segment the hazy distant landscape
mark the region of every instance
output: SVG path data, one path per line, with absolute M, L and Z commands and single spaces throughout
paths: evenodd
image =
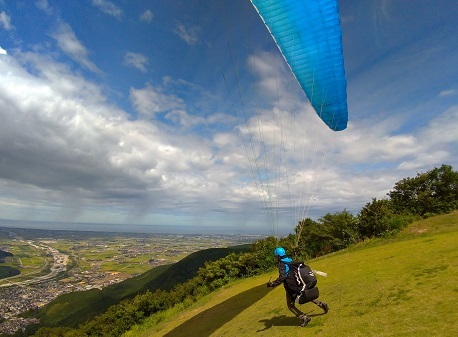
M 0 227 L 0 251 L 7 252 L 0 263 L 0 270 L 17 271 L 17 275 L 4 274 L 0 279 L 0 292 L 2 299 L 0 306 L 0 315 L 7 323 L 30 324 L 29 320 L 17 319 L 17 315 L 29 310 L 42 307 L 61 295 L 72 292 L 103 288 L 141 274 L 157 266 L 174 263 L 192 253 L 203 249 L 226 247 L 251 242 L 256 236 L 233 235 L 171 234 L 152 234 L 47 230 Z M 0 332 L 10 331 L 2 329 L 6 323 L 0 325 Z
M 241 226 L 209 226 L 191 225 L 187 226 L 173 225 L 164 226 L 158 225 L 117 224 L 95 223 L 83 223 L 63 222 L 20 220 L 0 219 L 0 229 L 3 227 L 10 227 L 28 229 L 49 230 L 78 231 L 110 233 L 133 233 L 156 234 L 233 234 L 235 233 L 245 235 L 261 235 L 269 234 L 269 230 L 267 227 L 254 230 Z

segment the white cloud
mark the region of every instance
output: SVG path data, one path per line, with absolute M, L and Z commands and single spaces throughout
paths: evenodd
M 441 97 L 456 95 L 457 93 L 457 91 L 452 89 L 448 89 L 450 90 L 444 90 L 440 92 L 438 96 Z
M 175 26 L 174 33 L 176 34 L 189 45 L 194 45 L 198 43 L 199 41 L 199 36 L 200 28 L 196 26 L 194 26 L 188 27 L 183 24 L 179 22 L 177 22 Z
M 140 114 L 144 118 L 148 119 L 153 118 L 156 114 L 173 111 L 184 110 L 185 106 L 183 100 L 174 95 L 165 93 L 159 88 L 155 88 L 149 84 L 141 89 L 130 88 L 130 98 L 134 107 Z
M 60 23 L 58 26 L 56 31 L 50 34 L 57 42 L 60 49 L 66 54 L 82 66 L 91 71 L 96 72 L 101 72 L 94 63 L 89 60 L 88 51 L 86 48 L 76 36 L 70 25 L 66 23 Z
M 304 101 L 305 95 L 298 85 L 296 80 L 287 66 L 283 58 L 277 53 L 261 52 L 263 53 L 254 54 L 248 57 L 247 63 L 250 70 L 256 77 L 256 90 L 255 94 L 258 100 L 262 102 L 269 102 L 272 104 L 280 104 L 280 108 L 286 110 L 295 110 L 304 105 Z
M 7 51 L 5 50 L 1 47 L 0 48 L 0 55 L 3 55 L 1 54 L 6 55 L 7 55 Z
M 151 10 L 147 9 L 149 10 L 146 10 L 142 13 L 141 13 L 140 17 L 140 21 L 146 22 L 148 23 L 152 21 L 154 17 L 154 16 Z
M 288 86 L 288 77 L 274 56 L 266 54 L 257 54 L 250 58 L 250 68 L 257 77 L 255 90 L 258 96 L 258 103 L 270 103 L 273 107 L 259 111 L 263 121 L 260 125 L 257 117 L 250 118 L 248 125 L 242 122 L 241 127 L 251 165 L 258 176 L 262 177 L 263 159 L 264 155 L 269 164 L 268 173 L 270 177 L 278 177 L 282 182 L 268 193 L 287 208 L 287 199 L 299 200 L 300 190 L 305 191 L 311 198 L 312 209 L 333 211 L 345 208 L 356 212 L 373 197 L 383 198 L 397 181 L 413 174 L 418 170 L 427 170 L 446 162 L 447 158 L 458 158 L 458 123 L 457 108 L 452 108 L 440 113 L 435 113 L 436 117 L 422 130 L 407 128 L 410 132 L 403 131 L 405 126 L 410 126 L 412 121 L 406 116 L 389 112 L 364 119 L 351 119 L 347 130 L 340 132 L 333 132 L 327 129 L 312 110 L 296 95 L 285 90 Z M 230 144 L 230 136 L 221 134 L 213 139 L 221 148 Z M 229 156 L 225 162 L 230 162 L 236 159 Z M 263 99 L 263 93 L 271 99 Z M 250 111 L 250 107 L 245 106 L 244 110 Z M 240 112 L 239 121 L 244 121 Z M 288 185 L 288 190 L 282 191 Z
M 0 109 L 3 121 L 0 126 L 0 197 L 0 209 L 10 208 L 21 200 L 18 212 L 31 212 L 29 216 L 56 214 L 56 210 L 60 209 L 74 220 L 79 216 L 93 211 L 102 212 L 107 207 L 119 215 L 129 213 L 141 214 L 156 209 L 184 210 L 205 207 L 212 204 L 218 209 L 217 195 L 224 195 L 218 177 L 228 171 L 229 167 L 216 167 L 209 144 L 197 137 L 177 132 L 158 123 L 151 123 L 143 120 L 131 121 L 126 113 L 107 103 L 98 86 L 72 73 L 63 65 L 36 54 L 16 54 L 17 59 L 0 57 Z M 143 110 L 152 107 L 158 111 L 183 109 L 183 103 L 177 98 L 148 86 L 138 90 L 131 89 L 133 98 Z
M 2 114 L 6 121 L 2 125 L 2 141 L 15 139 L 13 146 L 1 148 L 2 158 L 9 158 L 9 162 L 2 166 L 2 178 L 30 184 L 52 190 L 64 190 L 72 186 L 86 190 L 97 174 L 95 169 L 107 172 L 104 163 L 108 158 L 104 151 L 111 147 L 117 147 L 112 132 L 116 130 L 117 121 L 125 119 L 124 114 L 117 109 L 105 106 L 100 91 L 97 87 L 70 73 L 61 65 L 50 63 L 46 60 L 31 54 L 25 54 L 23 60 L 40 76 L 35 76 L 23 68 L 20 63 L 10 60 L 1 62 L 2 74 L 5 67 L 10 69 L 9 75 L 2 76 Z M 104 178 L 97 181 L 93 189 L 104 185 L 109 182 Z M 21 168 L 18 172 L 16 164 Z M 94 148 L 94 142 L 99 144 Z
M 99 8 L 104 13 L 114 17 L 119 20 L 121 19 L 123 12 L 120 8 L 111 2 L 106 0 L 92 0 L 93 5 Z
M 11 24 L 11 20 L 9 16 L 3 11 L 1 12 L 0 13 L 0 25 L 6 30 L 10 30 L 14 27 Z
M 49 4 L 47 0 L 36 0 L 35 3 L 36 7 L 43 11 L 44 12 L 49 15 L 51 15 L 53 14 L 53 10 L 51 6 Z
M 205 124 L 205 119 L 201 117 L 195 116 L 188 114 L 185 110 L 175 109 L 167 113 L 165 117 L 169 120 L 173 122 L 177 125 L 180 125 L 186 128 L 190 128 L 197 125 Z
M 132 66 L 138 69 L 142 72 L 144 73 L 148 72 L 146 67 L 149 63 L 147 57 L 144 55 L 139 53 L 127 52 L 124 57 L 124 63 L 130 66 Z
M 458 106 L 453 106 L 443 112 L 438 114 L 433 118 L 430 121 L 426 127 L 421 130 L 420 137 L 422 141 L 427 144 L 432 148 L 443 148 L 444 145 L 449 144 L 458 143 Z M 454 149 L 458 152 L 458 146 Z
M 215 107 L 208 115 L 195 116 L 191 112 L 198 104 L 184 99 L 180 90 L 190 87 L 188 82 L 166 77 L 161 85 L 147 84 L 143 87 L 130 89 L 130 99 L 139 116 L 136 120 L 120 109 L 108 103 L 99 86 L 73 73 L 64 65 L 32 53 L 19 54 L 0 58 L 0 159 L 0 211 L 14 209 L 30 218 L 52 214 L 65 214 L 73 220 L 104 215 L 117 221 L 134 213 L 137 217 L 173 213 L 207 217 L 212 212 L 235 212 L 225 216 L 235 220 L 238 215 L 244 221 L 252 216 L 263 216 L 262 211 L 280 213 L 280 223 L 291 229 L 295 221 L 289 217 L 319 216 L 346 208 L 355 213 L 373 197 L 383 198 L 397 180 L 441 164 L 448 158 L 458 158 L 457 133 L 458 110 L 455 106 L 437 114 L 421 131 L 401 132 L 399 119 L 381 117 L 352 121 L 344 132 L 331 132 L 318 118 L 299 91 L 289 89 L 290 74 L 277 64 L 278 57 L 260 54 L 252 57 L 256 91 L 263 91 L 271 99 L 258 98 L 256 109 L 246 105 L 247 124 L 241 111 L 237 111 L 240 124 L 232 129 L 236 119 Z M 193 127 L 208 128 L 201 134 L 193 133 Z M 253 213 L 253 208 L 258 206 L 261 196 L 265 206 Z M 217 124 L 230 124 L 220 131 L 216 128 Z M 210 98 L 201 94 L 192 98 Z M 245 147 L 238 132 L 243 134 Z M 193 94 L 201 89 L 195 86 Z

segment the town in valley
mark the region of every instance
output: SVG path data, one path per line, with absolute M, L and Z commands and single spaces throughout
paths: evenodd
M 62 294 L 96 288 L 101 289 L 107 286 L 141 274 L 158 265 L 174 263 L 192 253 L 203 249 L 228 247 L 252 242 L 259 237 L 255 235 L 147 234 L 112 233 L 12 228 L 0 227 L 0 290 L 0 334 L 11 334 L 29 324 L 35 323 L 37 319 L 20 317 L 22 313 L 42 307 Z M 5 274 L 4 270 L 15 271 L 11 274 Z

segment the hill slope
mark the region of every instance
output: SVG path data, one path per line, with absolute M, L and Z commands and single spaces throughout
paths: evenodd
M 175 264 L 156 267 L 138 276 L 100 290 L 94 289 L 87 291 L 70 293 L 60 296 L 40 310 L 37 315 L 41 320 L 41 326 L 75 326 L 107 310 L 109 306 L 147 290 L 153 291 L 157 289 L 169 290 L 175 285 L 183 282 L 197 275 L 197 270 L 207 261 L 214 261 L 227 255 L 231 252 L 248 249 L 246 245 L 225 248 L 213 248 L 200 251 L 191 254 Z M 33 329 L 37 329 L 36 325 Z
M 123 337 L 186 336 L 302 336 L 306 334 L 310 336 L 454 336 L 458 335 L 458 311 L 455 306 L 458 300 L 458 213 L 428 219 L 411 225 L 395 240 L 375 240 L 311 262 L 312 268 L 328 272 L 329 277 L 319 277 L 320 298 L 329 304 L 330 310 L 325 316 L 317 306 L 310 303 L 298 307 L 313 318 L 306 328 L 297 327 L 297 320 L 286 308 L 283 287 L 268 290 L 264 285 L 271 275 L 267 274 L 234 283 L 207 297 L 189 309 L 179 312 L 177 308 L 161 315 L 151 317 L 145 324 L 126 333 Z M 158 324 L 154 324 L 159 320 L 164 320 Z

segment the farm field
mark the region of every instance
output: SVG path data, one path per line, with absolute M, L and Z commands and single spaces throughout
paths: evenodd
M 155 266 L 173 263 L 180 260 L 193 252 L 209 248 L 225 247 L 250 242 L 250 237 L 223 235 L 190 235 L 156 234 L 126 234 L 37 230 L 10 229 L 0 228 L 0 249 L 12 253 L 13 257 L 7 258 L 0 266 L 6 266 L 18 269 L 22 274 L 6 280 L 0 280 L 0 284 L 13 281 L 19 282 L 38 275 L 46 274 L 52 259 L 42 247 L 48 247 L 68 256 L 67 273 L 59 276 L 66 284 L 75 282 L 102 286 L 141 274 Z

